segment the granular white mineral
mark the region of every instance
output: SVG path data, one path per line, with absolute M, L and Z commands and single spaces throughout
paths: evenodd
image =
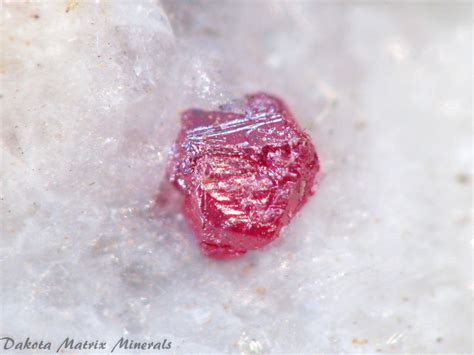
M 134 342 L 171 342 L 171 353 L 240 353 L 244 354 L 338 352 L 468 353 L 472 346 L 472 116 L 472 5 L 468 2 L 409 3 L 193 1 L 60 1 L 28 2 L 3 0 L 1 7 L 1 237 L 0 241 L 1 295 L 0 337 L 10 337 L 16 342 L 49 340 L 53 352 L 68 337 L 77 341 L 106 342 L 108 352 L 123 337 Z M 182 218 L 174 210 L 150 211 L 163 174 L 168 151 L 179 129 L 179 111 L 190 107 L 215 108 L 247 93 L 262 90 L 281 96 L 317 145 L 323 175 L 316 194 L 274 244 L 234 261 L 222 262 L 203 257 Z

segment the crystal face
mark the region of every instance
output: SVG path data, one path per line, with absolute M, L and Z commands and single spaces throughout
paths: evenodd
M 168 171 L 169 179 L 184 196 L 183 211 L 203 253 L 211 258 L 224 259 L 238 257 L 253 249 L 261 248 L 279 236 L 281 228 L 289 222 L 312 194 L 315 177 L 319 169 L 319 161 L 314 147 L 308 135 L 302 131 L 281 99 L 264 93 L 256 93 L 244 97 L 244 109 L 242 113 L 193 109 L 183 112 L 181 116 L 181 129 L 175 144 Z

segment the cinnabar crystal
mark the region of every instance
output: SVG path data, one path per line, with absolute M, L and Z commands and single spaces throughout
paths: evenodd
M 184 195 L 183 212 L 204 254 L 212 258 L 225 259 L 241 256 L 249 250 L 260 248 L 277 238 L 281 230 L 307 201 L 312 192 L 315 176 L 319 169 L 319 161 L 314 147 L 308 135 L 302 131 L 281 99 L 264 93 L 258 93 L 245 96 L 243 113 L 191 109 L 181 115 L 181 129 L 173 149 L 168 171 L 169 179 Z

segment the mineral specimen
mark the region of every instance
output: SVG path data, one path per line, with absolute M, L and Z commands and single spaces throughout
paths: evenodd
M 260 248 L 278 237 L 281 230 L 307 201 L 312 192 L 315 176 L 319 169 L 319 161 L 314 147 L 309 137 L 298 125 L 282 100 L 265 93 L 258 93 L 245 96 L 243 112 L 225 111 L 207 111 L 196 109 L 187 110 L 181 115 L 182 126 L 174 147 L 168 171 L 169 179 L 184 195 L 183 212 L 187 219 L 203 253 L 211 258 L 226 259 L 241 256 L 248 250 Z

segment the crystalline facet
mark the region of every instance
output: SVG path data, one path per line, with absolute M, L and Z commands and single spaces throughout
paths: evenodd
M 280 231 L 305 203 L 312 192 L 315 176 L 319 169 L 318 157 L 308 135 L 302 131 L 283 102 L 279 99 L 264 92 L 245 96 L 245 112 L 241 113 L 192 109 L 182 112 L 182 127 L 177 139 L 170 163 L 169 178 L 184 195 L 183 211 L 204 254 L 212 258 L 225 259 L 241 256 L 248 250 L 260 248 L 278 237 Z

